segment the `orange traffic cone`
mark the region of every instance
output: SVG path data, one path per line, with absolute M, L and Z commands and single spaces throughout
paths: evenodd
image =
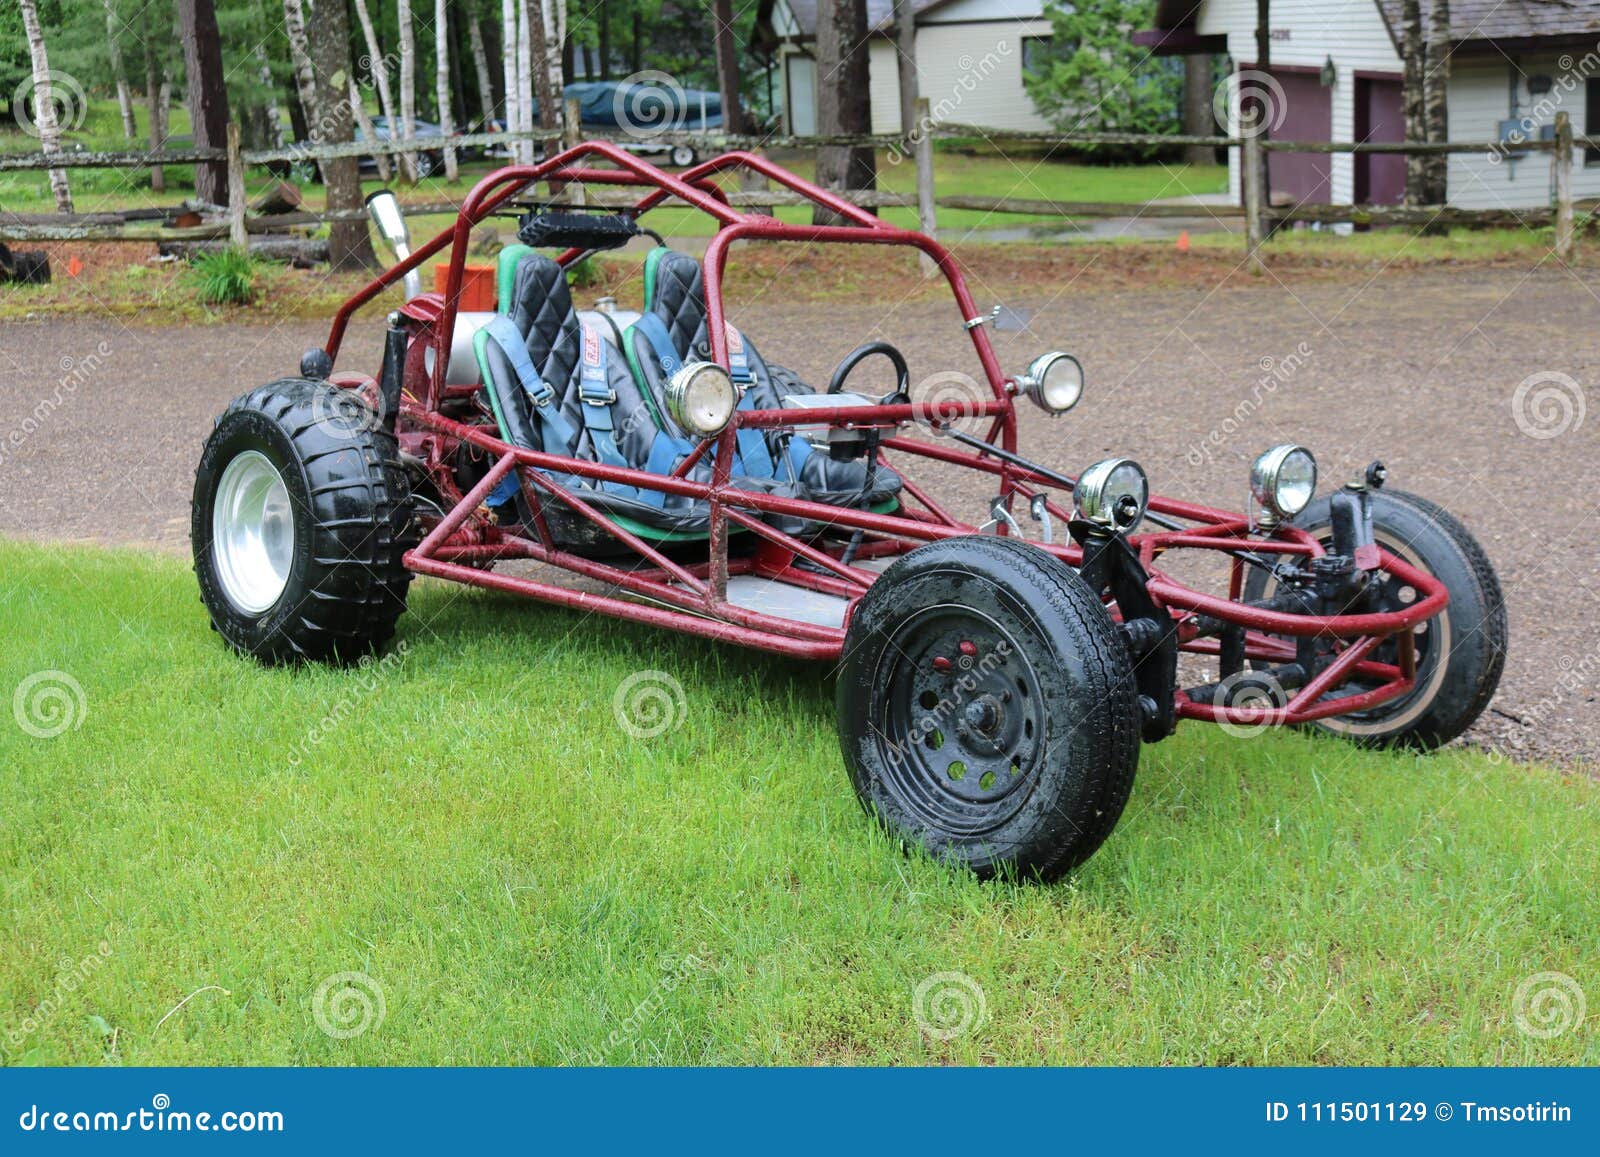
M 1187 230 L 1182 230 L 1177 240 L 1177 248 L 1180 253 L 1188 253 L 1190 250 L 1190 240 Z

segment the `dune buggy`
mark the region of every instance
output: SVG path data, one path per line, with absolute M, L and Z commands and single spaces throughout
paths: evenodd
M 1503 666 L 1507 619 L 1486 555 L 1459 522 L 1428 501 L 1388 489 L 1380 463 L 1318 499 L 1313 455 L 1297 445 L 1272 447 L 1251 468 L 1252 508 L 1240 514 L 1152 495 L 1136 461 L 1112 457 L 1070 475 L 1017 453 L 1019 399 L 1057 415 L 1079 403 L 1084 373 L 1070 354 L 1049 353 L 1006 373 L 952 255 L 929 237 L 892 226 L 755 155 L 729 152 L 675 176 L 605 142 L 587 142 L 535 165 L 500 168 L 471 190 L 453 227 L 412 251 L 392 195 L 376 195 L 372 215 L 402 259 L 341 306 L 324 346 L 306 352 L 298 372 L 242 395 L 223 412 L 203 451 L 193 494 L 192 540 L 199 585 L 214 626 L 232 646 L 268 662 L 356 659 L 390 639 L 416 573 L 838 666 L 837 727 L 845 763 L 862 804 L 902 841 L 986 875 L 1005 870 L 1048 879 L 1085 860 L 1111 832 L 1127 800 L 1142 744 L 1166 738 L 1184 718 L 1239 728 L 1313 724 L 1363 743 L 1433 748 L 1459 735 L 1486 706 Z M 762 357 L 755 342 L 727 323 L 721 286 L 734 241 L 893 246 L 926 254 L 947 281 L 982 374 L 957 390 L 948 371 L 914 387 L 906 356 L 884 341 L 852 351 L 821 387 Z M 567 272 L 581 257 L 651 235 L 640 220 L 671 199 L 710 215 L 719 226 L 700 260 L 656 244 L 645 259 L 643 309 L 574 306 Z M 335 368 L 347 327 L 360 307 L 448 250 L 445 291 L 415 292 L 388 318 L 378 373 Z M 498 255 L 498 309 L 471 314 L 458 307 L 472 229 L 495 215 L 516 217 L 520 242 Z M 744 167 L 833 214 L 838 224 L 801 226 L 733 207 L 718 179 Z M 913 471 L 928 461 L 965 470 L 992 500 L 981 524 L 961 520 Z M 1172 578 L 1169 560 L 1206 556 L 1228 589 L 1210 594 Z M 866 361 L 893 366 L 889 393 L 849 388 Z M 581 190 L 623 188 L 622 208 L 583 207 Z M 1199 663 L 1205 675 L 1185 687 L 1178 674 Z

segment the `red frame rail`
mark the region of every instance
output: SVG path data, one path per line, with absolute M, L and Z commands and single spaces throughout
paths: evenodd
M 412 571 L 795 657 L 835 661 L 841 655 L 850 613 L 877 575 L 841 558 L 842 550 L 792 536 L 766 522 L 763 515 L 786 515 L 863 533 L 858 559 L 900 554 L 925 542 L 979 532 L 945 511 L 899 464 L 916 457 L 995 475 L 1004 499 L 1046 494 L 1048 511 L 1064 522 L 1069 514 L 1047 496 L 1059 482 L 976 451 L 897 434 L 882 440 L 884 466 L 893 454 L 908 503 L 896 514 L 884 514 L 739 489 L 732 481 L 737 429 L 819 425 L 894 428 L 913 422 L 939 428 L 959 418 L 992 418 L 986 441 L 1010 452 L 1016 449 L 1015 387 L 998 362 L 979 313 L 950 251 L 920 233 L 897 228 L 751 153 L 730 152 L 673 176 L 606 142 L 585 142 L 533 166 L 507 166 L 487 176 L 469 193 L 454 224 L 347 300 L 334 317 L 325 350 L 335 360 L 354 313 L 411 271 L 450 247 L 446 290 L 413 298 L 402 310 L 413 335 L 400 414 L 402 437 L 420 452 L 443 496 L 453 503 L 404 561 Z M 736 239 L 916 248 L 932 259 L 951 289 L 993 398 L 977 402 L 741 412 L 721 435 L 704 443 L 670 476 L 512 447 L 487 430 L 441 414 L 440 403 L 478 388 L 449 387 L 445 381 L 471 229 L 541 181 L 648 189 L 628 213 L 635 217 L 676 198 L 720 223 L 702 261 L 712 359 L 728 367 L 722 290 L 729 247 Z M 1247 658 L 1282 663 L 1296 652 L 1281 636 L 1330 639 L 1338 655 L 1280 708 L 1239 707 L 1197 702 L 1178 691 L 1179 717 L 1250 725 L 1298 723 L 1366 709 L 1405 695 L 1416 685 L 1414 629 L 1449 603 L 1443 583 L 1382 550 L 1380 568 L 1416 589 L 1417 599 L 1401 610 L 1376 614 L 1302 615 L 1243 605 L 1239 552 L 1320 556 L 1324 548 L 1309 533 L 1285 526 L 1263 536 L 1241 515 L 1158 496 L 1149 509 L 1198 525 L 1128 537 L 1149 575 L 1148 592 L 1178 623 L 1183 651 L 1217 655 L 1217 640 L 1199 637 L 1192 620 L 1203 615 L 1244 627 Z M 552 479 L 551 473 L 622 484 L 703 501 L 709 510 L 709 559 L 684 566 Z M 753 574 L 845 599 L 845 626 L 820 626 L 744 608 L 727 599 L 727 581 L 735 574 Z M 833 212 L 850 225 L 793 225 L 731 207 L 712 177 L 747 168 Z M 613 537 L 643 564 L 624 568 L 561 548 L 549 532 L 544 512 L 555 503 Z M 1171 551 L 1234 551 L 1228 598 L 1205 594 L 1171 578 L 1159 564 Z M 514 471 L 534 517 L 535 539 L 489 524 L 480 510 L 491 490 Z M 483 564 L 511 557 L 539 561 L 612 586 L 626 598 L 486 570 Z M 450 462 L 463 443 L 493 460 L 488 473 L 465 494 L 456 489 Z M 1376 662 L 1370 655 L 1390 635 L 1400 638 L 1398 664 Z M 1072 566 L 1082 562 L 1075 543 L 1037 545 Z M 1354 677 L 1378 685 L 1335 700 L 1322 697 Z M 755 551 L 731 558 L 728 539 L 734 530 L 749 535 Z M 691 480 L 687 470 L 707 454 L 714 455 L 710 482 Z M 558 260 L 566 265 L 582 254 L 569 249 Z M 419 352 L 432 346 L 432 369 Z

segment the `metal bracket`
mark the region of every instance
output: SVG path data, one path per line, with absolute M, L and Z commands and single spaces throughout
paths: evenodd
M 1030 499 L 1029 506 L 1030 516 L 1037 522 L 1041 524 L 1042 540 L 1043 544 L 1053 544 L 1053 530 L 1051 516 L 1049 512 L 1045 495 L 1037 494 Z
M 991 518 L 977 528 L 979 534 L 989 533 L 991 528 L 997 528 L 1003 522 L 1008 526 L 1015 536 L 1021 539 L 1026 539 L 1022 529 L 1014 517 L 1006 507 L 1006 500 L 1004 496 L 997 496 L 991 500 L 989 509 Z

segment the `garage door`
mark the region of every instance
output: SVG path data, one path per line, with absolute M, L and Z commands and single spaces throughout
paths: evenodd
M 1331 89 L 1323 87 L 1318 73 L 1286 72 L 1274 70 L 1272 74 L 1282 88 L 1284 109 L 1282 123 L 1271 133 L 1277 140 L 1321 142 L 1331 141 Z M 1325 203 L 1331 199 L 1331 157 L 1327 154 L 1271 152 L 1270 157 L 1270 185 L 1274 202 L 1305 203 Z
M 1400 79 L 1356 78 L 1355 139 L 1359 141 L 1398 142 L 1404 140 L 1403 87 Z M 1355 201 L 1364 204 L 1398 204 L 1404 201 L 1406 158 L 1398 154 L 1357 154 L 1355 160 Z

